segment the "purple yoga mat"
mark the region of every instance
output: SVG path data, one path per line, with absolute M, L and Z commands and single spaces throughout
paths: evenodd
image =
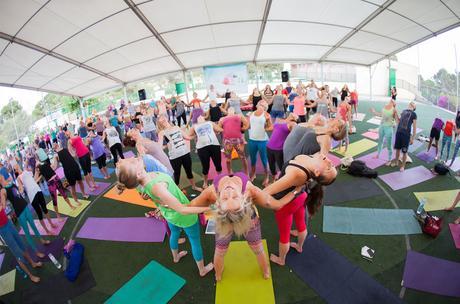
M 403 286 L 422 291 L 445 296 L 460 297 L 460 263 L 457 263 L 422 254 L 414 251 L 409 251 L 407 254 L 403 278 Z
M 166 233 L 164 223 L 153 218 L 139 217 L 109 218 L 103 218 L 89 217 L 76 236 L 79 238 L 83 238 L 99 240 L 131 242 L 163 242 Z
M 57 219 L 58 218 L 53 218 L 51 219 L 54 225 L 56 225 L 56 228 L 51 228 L 51 227 L 46 219 L 43 220 L 50 233 L 48 235 L 44 229 L 37 218 L 34 221 L 34 223 L 37 228 L 39 232 L 42 236 L 50 235 L 55 236 L 59 235 L 68 218 L 66 217 L 62 217 L 63 220 Z M 19 232 L 20 235 L 24 235 L 24 232 L 22 228 L 21 228 Z M 34 231 L 31 229 L 29 229 L 31 235 L 35 235 Z
M 412 153 L 416 150 L 423 145 L 424 145 L 424 142 L 423 142 L 416 140 L 415 140 L 412 145 L 410 145 L 408 150 L 411 154 Z
M 459 170 L 460 170 L 460 156 L 455 158 L 454 162 L 450 168 L 455 172 Z M 450 164 L 450 161 L 452 160 L 449 160 L 448 164 Z
M 333 149 L 339 145 L 340 141 L 337 141 L 333 139 L 331 143 L 331 145 L 332 149 Z
M 377 159 L 373 158 L 377 155 L 377 151 L 371 153 L 358 158 L 356 159 L 365 162 L 368 167 L 372 169 L 375 169 L 383 165 L 388 162 L 388 151 L 387 149 L 383 149 L 380 154 L 379 158 Z
M 123 154 L 125 158 L 134 158 L 135 156 L 135 154 L 131 151 L 127 151 L 123 153 Z
M 416 184 L 426 181 L 435 177 L 430 170 L 422 166 L 418 166 L 413 168 L 407 169 L 403 172 L 400 172 L 398 167 L 397 169 L 398 171 L 380 176 L 378 177 L 394 190 L 398 190 L 415 185 Z
M 456 224 L 450 223 L 449 225 L 450 231 L 456 247 L 458 249 L 460 249 L 460 224 Z
M 420 159 L 428 163 L 432 162 L 435 159 L 436 155 L 436 149 L 432 147 L 428 153 L 426 150 L 425 150 L 417 154 L 416 156 Z
M 85 183 L 85 189 L 87 193 L 87 194 L 95 196 L 97 196 L 104 192 L 111 184 L 106 182 L 97 182 L 95 183 L 99 186 L 93 191 L 88 191 L 89 189 Z M 79 193 L 83 193 L 78 185 L 75 190 Z
M 36 240 L 37 247 L 40 252 L 45 254 L 45 258 L 40 258 L 35 255 L 32 251 L 30 247 L 29 246 L 27 250 L 31 257 L 35 262 L 41 261 L 42 262 L 51 262 L 51 261 L 48 256 L 49 252 L 50 253 L 57 259 L 61 257 L 63 253 L 64 241 L 62 238 L 59 237 L 53 240 L 52 240 L 50 244 L 45 246 L 46 245 L 43 245 L 39 244 L 38 240 Z M 13 266 L 17 265 L 16 259 L 11 260 L 11 265 Z

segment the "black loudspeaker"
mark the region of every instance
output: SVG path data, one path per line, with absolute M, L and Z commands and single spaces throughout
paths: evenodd
M 289 81 L 289 72 L 287 71 L 282 71 L 281 74 L 282 82 L 286 82 Z
M 146 94 L 145 89 L 140 89 L 142 90 L 138 90 L 139 101 L 140 100 L 146 100 Z

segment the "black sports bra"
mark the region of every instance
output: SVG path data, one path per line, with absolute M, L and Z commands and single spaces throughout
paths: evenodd
M 295 163 L 292 163 L 288 162 L 283 165 L 279 178 L 282 178 L 286 173 L 286 169 L 288 166 L 292 166 L 298 168 L 304 172 L 309 178 L 310 174 L 308 170 L 302 166 Z M 280 199 L 282 198 L 290 192 L 294 190 L 296 188 L 295 185 L 273 195 L 272 196 L 276 199 Z

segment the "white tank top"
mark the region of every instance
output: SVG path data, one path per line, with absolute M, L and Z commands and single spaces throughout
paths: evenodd
M 39 187 L 30 171 L 23 171 L 23 172 L 20 176 L 22 180 L 26 193 L 30 202 L 32 202 L 36 194 L 41 191 L 40 187 Z
M 251 140 L 262 141 L 268 140 L 268 136 L 265 130 L 266 119 L 264 113 L 262 115 L 258 116 L 256 116 L 253 112 L 250 117 L 250 122 L 249 137 Z
M 167 141 L 169 159 L 175 159 L 185 155 L 190 152 L 189 146 L 187 144 L 182 134 L 181 129 L 177 127 L 173 127 L 173 128 L 166 130 L 164 134 Z
M 112 126 L 113 127 L 106 128 L 105 132 L 106 132 L 108 143 L 110 148 L 111 147 L 117 143 L 121 143 L 117 130 Z
M 195 132 L 197 136 L 196 148 L 199 149 L 203 147 L 211 145 L 215 145 L 219 146 L 220 145 L 218 140 L 214 132 L 212 122 L 206 122 L 194 125 Z
M 141 117 L 141 119 L 143 124 L 144 132 L 149 132 L 154 131 L 156 130 L 156 126 L 154 121 L 154 117 L 149 115 L 145 115 Z

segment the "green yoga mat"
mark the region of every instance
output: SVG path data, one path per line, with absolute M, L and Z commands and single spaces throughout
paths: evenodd
M 413 210 L 409 209 L 382 209 L 360 208 L 338 207 L 324 206 L 323 229 L 324 232 L 360 235 L 391 235 L 414 234 L 418 234 L 422 233 L 420 226 L 414 216 Z
M 348 147 L 347 151 L 345 152 L 343 147 L 341 150 L 335 149 L 332 151 L 335 153 L 344 156 L 350 156 L 354 157 L 367 151 L 377 146 L 377 142 L 367 139 L 362 139 L 360 140 L 350 144 Z
M 171 299 L 182 287 L 186 281 L 171 271 L 161 265 L 155 261 L 150 261 L 145 267 L 126 283 L 105 302 L 113 304 L 120 303 L 128 303 L 133 304 L 140 303 L 168 303 Z

